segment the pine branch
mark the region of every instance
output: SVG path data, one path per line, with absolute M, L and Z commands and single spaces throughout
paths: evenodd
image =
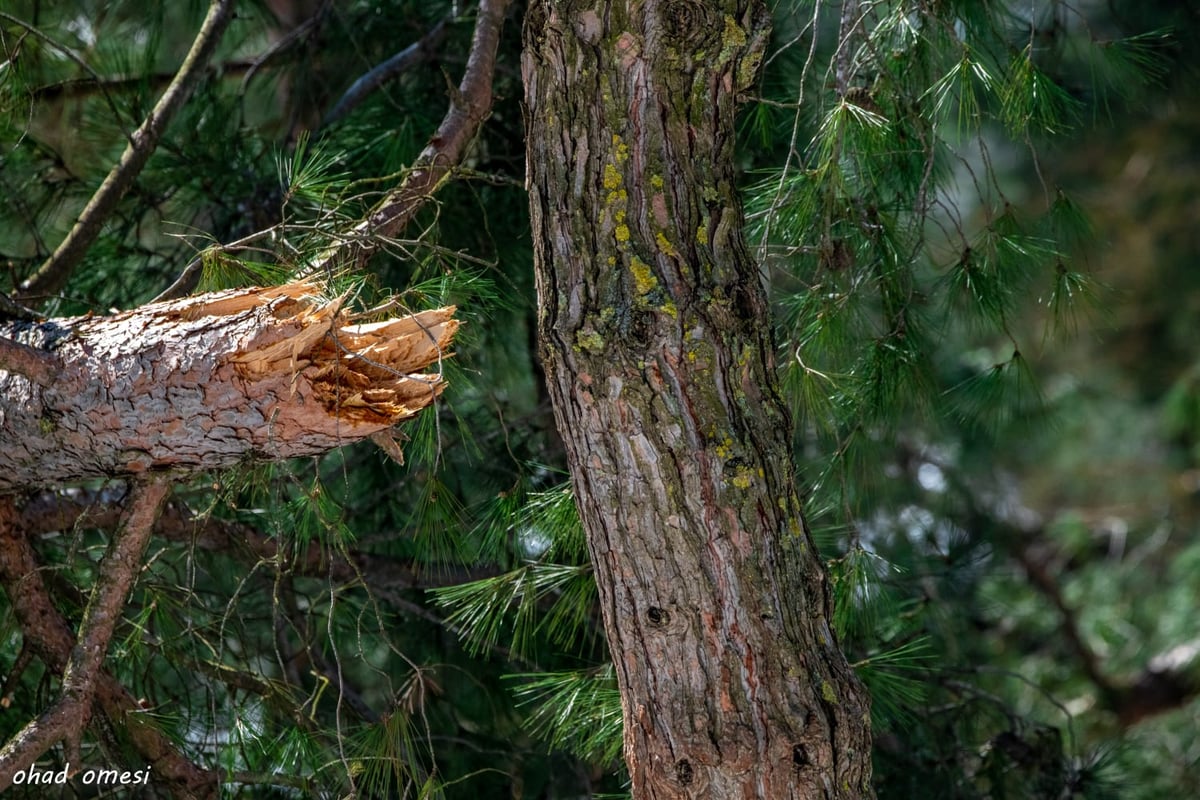
M 1060 633 L 1087 679 L 1095 686 L 1100 706 L 1114 713 L 1124 729 L 1149 717 L 1182 707 L 1200 694 L 1200 640 L 1193 640 L 1177 646 L 1167 653 L 1151 659 L 1132 678 L 1117 678 L 1106 672 L 1100 657 L 1087 642 L 1077 620 L 1077 612 L 1067 602 L 1056 579 L 1046 567 L 1056 556 L 1053 545 L 1045 541 L 1045 529 L 1041 522 L 1021 524 L 1008 521 L 1003 514 L 995 513 L 962 481 L 953 478 L 948 482 L 964 504 L 963 529 L 974 531 L 989 531 L 992 540 L 1003 545 L 1025 573 L 1034 589 L 1044 596 L 1058 613 Z M 952 476 L 952 471 L 944 469 L 944 474 Z
M 22 29 L 28 34 L 33 36 L 60 53 L 74 63 L 94 81 L 101 83 L 103 79 L 77 52 L 47 34 L 38 27 L 19 18 L 0 10 L 0 18 Z M 104 92 L 103 96 L 116 121 L 120 122 L 122 115 L 109 93 Z
M 6 320 L 16 320 L 34 322 L 41 320 L 41 316 L 34 311 L 18 303 L 4 293 L 0 291 L 0 321 Z
M 449 111 L 399 188 L 390 194 L 336 246 L 323 254 L 306 270 L 306 274 L 330 274 L 347 265 L 360 268 L 379 248 L 381 241 L 393 236 L 407 224 L 432 196 L 460 163 L 467 149 L 490 112 L 493 100 L 493 81 L 496 57 L 503 21 L 511 0 L 481 0 L 470 52 L 462 81 L 452 95 Z
M 374 91 L 406 70 L 429 58 L 444 36 L 448 20 L 443 19 L 414 43 L 392 56 L 357 79 L 346 91 L 324 118 L 319 129 L 323 131 L 346 116 L 365 100 Z
M 493 98 L 492 87 L 499 38 L 504 18 L 511 0 L 481 0 L 469 57 L 462 81 L 454 92 L 449 111 L 425 148 L 415 161 L 402 184 L 379 203 L 368 217 L 338 239 L 338 244 L 321 254 L 311 265 L 300 272 L 300 276 L 335 273 L 340 265 L 362 266 L 380 247 L 382 240 L 392 237 L 406 225 L 433 195 L 459 164 L 483 121 L 490 112 Z M 351 109 L 340 107 L 349 98 L 355 105 L 363 99 L 368 88 L 374 89 L 393 73 L 410 65 L 404 55 L 417 46 L 432 47 L 440 24 L 419 42 L 363 76 L 343 97 L 326 118 L 323 128 L 332 123 L 336 111 L 342 116 Z M 156 302 L 182 297 L 195 289 L 202 274 L 202 259 L 196 258 L 187 266 L 170 286 L 155 298 Z M 373 85 L 363 87 L 361 98 L 356 89 L 364 80 Z M 271 231 L 260 231 L 247 238 L 257 239 Z
M 55 251 L 20 288 L 16 298 L 24 302 L 40 302 L 60 291 L 99 235 L 104 223 L 114 212 L 118 203 L 131 187 L 157 146 L 167 126 L 198 84 L 221 37 L 232 16 L 233 0 L 212 0 L 207 16 L 176 76 L 145 120 L 132 135 L 125 151 L 86 206 L 74 226 Z
M 1105 697 L 1111 700 L 1117 691 L 1111 679 L 1101 669 L 1099 656 L 1087 643 L 1079 627 L 1076 610 L 1068 604 L 1057 581 L 1046 568 L 1046 558 L 1038 558 L 1033 552 L 1032 542 L 1034 534 L 1019 536 L 1010 543 L 1012 557 L 1022 568 L 1034 588 L 1046 598 L 1060 616 L 1060 630 L 1067 645 L 1078 661 L 1087 677 Z
M 1016 531 L 1011 545 L 1014 559 L 1019 563 L 1033 585 L 1059 613 L 1061 632 L 1069 648 L 1079 662 L 1085 674 L 1098 691 L 1101 706 L 1116 714 L 1120 727 L 1127 728 L 1149 717 L 1181 708 L 1200 694 L 1200 640 L 1192 640 L 1150 659 L 1133 678 L 1118 680 L 1106 674 L 1098 655 L 1086 642 L 1079 627 L 1076 611 L 1065 601 L 1057 580 L 1044 568 L 1049 557 L 1037 558 L 1030 552 L 1043 531 L 1040 527 L 1033 531 Z
M 328 546 L 314 542 L 293 555 L 286 554 L 287 545 L 277 538 L 265 535 L 250 525 L 209 516 L 196 517 L 177 501 L 166 506 L 157 520 L 154 533 L 166 540 L 228 555 L 251 567 L 260 562 L 271 562 L 292 575 L 300 577 L 318 577 L 344 583 L 364 583 L 371 592 L 385 587 L 390 591 L 439 588 L 499 575 L 497 567 L 450 568 L 443 565 L 433 572 L 418 561 L 350 549 L 331 552 Z M 71 531 L 77 527 L 110 530 L 119 525 L 120 509 L 114 490 L 73 489 L 68 493 L 48 491 L 37 494 L 23 503 L 16 517 L 16 528 L 30 539 L 57 531 Z M 392 534 L 385 537 L 391 541 L 407 534 Z
M 2 499 L 0 503 L 0 584 L 7 596 L 15 618 L 21 626 L 24 644 L 50 669 L 60 673 L 64 671 L 75 646 L 75 636 L 57 608 L 42 577 L 42 571 L 11 499 Z M 100 670 L 95 691 L 95 703 L 113 727 L 123 730 L 144 764 L 152 766 L 155 779 L 168 786 L 176 796 L 184 799 L 216 797 L 217 775 L 198 767 L 182 755 L 171 740 L 138 713 L 142 710 L 135 698 L 108 671 Z
M 129 592 L 140 570 L 141 558 L 152 532 L 155 519 L 170 490 L 169 482 L 159 480 L 135 486 L 119 527 L 100 565 L 95 585 L 79 628 L 78 640 L 71 650 L 64 669 L 59 697 L 53 705 L 15 735 L 0 751 L 0 790 L 8 788 L 17 772 L 31 764 L 55 743 L 66 740 L 69 754 L 78 763 L 79 741 L 90 719 L 95 690 L 112 635 Z M 30 636 L 28 627 L 23 625 L 25 635 Z M 8 531 L 15 538 L 15 531 Z

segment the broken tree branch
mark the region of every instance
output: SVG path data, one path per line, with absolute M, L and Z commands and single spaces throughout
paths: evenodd
M 38 303 L 59 292 L 100 233 L 104 222 L 108 219 L 145 165 L 171 120 L 186 101 L 206 71 L 208 62 L 232 16 L 233 0 L 212 0 L 208 13 L 190 49 L 174 79 L 146 118 L 133 134 L 121 157 L 87 204 L 74 226 L 55 251 L 20 288 L 15 299 L 23 302 Z
M 324 298 L 314 284 L 295 283 L 277 287 L 232 290 L 142 307 L 108 317 L 88 317 L 0 327 L 0 334 L 37 350 L 54 354 L 63 366 L 50 386 L 30 386 L 27 378 L 0 370 L 0 394 L 16 400 L 0 411 L 0 492 L 41 488 L 89 477 L 129 477 L 151 472 L 219 469 L 250 459 L 277 459 L 318 454 L 374 434 L 409 418 L 434 401 L 445 385 L 439 372 L 421 373 L 449 356 L 448 347 L 458 325 L 451 306 L 370 324 L 350 325 L 339 314 L 341 300 Z

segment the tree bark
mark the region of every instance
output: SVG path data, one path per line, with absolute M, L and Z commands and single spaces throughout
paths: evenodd
M 746 245 L 732 157 L 736 96 L 752 81 L 766 41 L 768 20 L 762 3 L 743 0 L 699 3 L 671 0 L 554 2 L 534 0 L 526 20 L 523 71 L 526 89 L 529 185 L 539 303 L 541 354 L 593 560 L 605 624 L 623 698 L 626 758 L 636 798 L 758 798 L 765 800 L 872 797 L 869 702 L 830 631 L 830 592 L 801 512 L 790 449 L 790 421 L 777 389 L 767 300 Z
M 87 477 L 133 477 L 147 472 L 220 469 L 253 458 L 277 459 L 318 454 L 382 431 L 416 414 L 438 396 L 445 385 L 440 374 L 420 374 L 446 356 L 457 325 L 450 307 L 364 325 L 351 325 L 340 313 L 340 300 L 322 299 L 312 284 L 298 283 L 273 288 L 232 290 L 147 306 L 108 317 L 90 317 L 0 326 L 0 339 L 23 346 L 19 354 L 0 361 L 0 494 L 48 487 Z

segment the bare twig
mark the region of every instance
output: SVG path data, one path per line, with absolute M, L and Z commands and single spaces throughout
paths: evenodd
M 76 641 L 66 621 L 59 612 L 45 583 L 21 514 L 14 509 L 11 498 L 0 499 L 0 581 L 22 631 L 24 648 L 31 651 L 50 669 L 60 673 L 65 669 Z M 120 728 L 143 761 L 135 769 L 147 764 L 152 765 L 155 782 L 168 786 L 175 795 L 185 800 L 216 797 L 217 775 L 194 764 L 179 753 L 174 743 L 152 724 L 146 722 L 136 699 L 106 671 L 101 671 L 96 687 L 95 703 L 113 727 Z
M 26 321 L 33 322 L 39 321 L 43 318 L 34 311 L 18 303 L 4 293 L 0 291 L 0 319 L 5 319 Z
M 418 40 L 361 76 L 351 85 L 324 118 L 319 129 L 324 130 L 346 116 L 373 92 L 385 83 L 406 70 L 430 57 L 434 50 L 444 37 L 447 22 L 444 18 Z
M 379 714 L 366 702 L 361 691 L 355 686 L 338 670 L 331 666 L 322 652 L 326 644 L 321 637 L 315 636 L 311 626 L 307 624 L 307 615 L 299 606 L 291 576 L 283 576 L 282 580 L 276 581 L 274 602 L 284 624 L 276 632 L 284 649 L 290 650 L 287 634 L 289 630 L 296 635 L 298 648 L 292 652 L 292 666 L 298 669 L 306 668 L 320 682 L 335 687 L 339 703 L 344 700 L 353 713 L 361 720 L 372 724 L 379 721 Z M 320 694 L 316 693 L 309 701 L 312 705 L 310 713 L 315 715 Z
M 323 0 L 319 7 L 302 22 L 298 24 L 270 46 L 265 52 L 253 60 L 242 81 L 238 91 L 239 98 L 244 97 L 251 82 L 262 67 L 277 60 L 290 49 L 317 36 L 332 5 L 332 0 Z M 285 27 L 289 24 L 276 13 L 276 19 Z
M 849 90 L 853 58 L 853 48 L 851 43 L 862 16 L 859 6 L 859 0 L 843 0 L 839 22 L 838 49 L 836 60 L 836 86 L 839 97 L 845 98 Z
M 0 709 L 7 709 L 12 701 L 13 689 L 34 657 L 33 649 L 24 642 L 11 668 L 0 686 Z
M 86 206 L 74 226 L 55 251 L 20 288 L 17 299 L 26 302 L 40 302 L 59 291 L 99 235 L 104 222 L 110 217 L 120 200 L 127 192 L 155 149 L 168 124 L 185 102 L 200 80 L 223 32 L 232 17 L 233 0 L 212 0 L 207 16 L 176 76 L 147 117 L 133 134 L 123 154 Z
M 279 227 L 274 225 L 268 228 L 254 232 L 228 244 L 206 248 L 194 257 L 171 285 L 150 302 L 157 303 L 180 298 L 188 294 L 200 283 L 206 254 L 218 253 L 222 254 L 240 251 L 257 241 L 276 232 Z
M 333 273 L 337 265 L 351 264 L 360 266 L 403 228 L 435 193 L 458 165 L 482 123 L 490 113 L 493 97 L 492 88 L 498 44 L 504 17 L 512 0 L 481 0 L 470 53 L 461 83 L 452 93 L 450 108 L 430 142 L 418 157 L 400 186 L 381 201 L 368 216 L 300 272 L 300 276 Z M 330 124 L 353 107 L 343 108 L 349 97 L 357 105 L 368 90 L 376 88 L 394 72 L 409 67 L 409 60 L 403 57 L 415 46 L 432 47 L 442 25 L 438 25 L 419 42 L 375 68 L 353 85 L 329 114 L 322 126 Z M 155 301 L 180 298 L 194 290 L 202 272 L 200 259 L 195 259 Z M 361 97 L 356 87 L 365 81 Z
M 170 84 L 176 77 L 175 72 L 157 72 L 147 75 L 102 75 L 93 77 L 68 79 L 35 87 L 30 93 L 34 100 L 40 102 L 52 102 L 62 99 L 73 99 L 97 93 L 136 91 L 146 87 L 157 89 Z M 258 62 L 251 59 L 235 59 L 209 65 L 205 70 L 205 74 L 231 78 L 240 76 Z

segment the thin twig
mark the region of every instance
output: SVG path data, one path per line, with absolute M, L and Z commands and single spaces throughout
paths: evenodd
M 59 52 L 73 62 L 81 69 L 98 82 L 102 81 L 102 77 L 77 53 L 71 48 L 50 36 L 36 26 L 10 14 L 0 10 L 0 19 L 4 20 L 19 27 Z M 104 100 L 113 114 L 114 119 L 118 124 L 122 124 L 122 113 L 108 92 L 103 92 Z
M 39 102 L 53 102 L 60 99 L 73 99 L 97 93 L 136 91 L 146 88 L 157 89 L 168 84 L 177 77 L 175 72 L 157 72 L 147 75 L 138 74 L 102 76 L 68 79 L 35 87 L 29 92 L 33 99 Z M 209 65 L 205 70 L 207 75 L 231 78 L 239 76 L 251 68 L 257 61 L 249 59 L 236 59 Z
M 194 257 L 170 286 L 149 302 L 156 303 L 180 298 L 186 296 L 199 284 L 203 271 L 205 256 L 235 252 L 246 249 L 254 242 L 278 231 L 277 224 L 268 228 L 254 232 L 226 245 L 213 246 L 206 248 Z
M 836 85 L 838 96 L 844 99 L 849 91 L 853 68 L 853 50 L 851 43 L 862 18 L 859 6 L 859 0 L 843 0 L 839 22 L 838 49 L 836 57 Z
M 0 584 L 7 595 L 14 616 L 21 627 L 24 645 L 51 670 L 60 673 L 64 671 L 75 644 L 74 635 L 58 609 L 45 583 L 24 523 L 23 512 L 15 511 L 11 497 L 0 500 Z M 173 795 L 184 800 L 215 798 L 218 781 L 216 774 L 197 766 L 181 754 L 174 743 L 154 725 L 144 722 L 139 704 L 129 691 L 106 671 L 102 670 L 98 678 L 95 705 L 102 711 L 110 727 L 122 730 L 124 738 L 142 759 L 141 765 L 152 766 L 154 782 L 170 789 Z
M 244 98 L 251 82 L 262 67 L 279 59 L 281 55 L 310 37 L 316 36 L 332 5 L 332 0 L 323 0 L 320 6 L 306 19 L 284 35 L 263 53 L 252 61 L 238 89 L 238 99 Z M 277 21 L 285 22 L 277 16 Z
M 10 298 L 7 294 L 0 292 L 0 319 L 19 320 L 23 321 L 36 322 L 43 318 L 37 312 L 24 306 Z
M 233 0 L 213 0 L 200 30 L 174 79 L 147 117 L 133 134 L 121 157 L 89 201 L 71 230 L 55 251 L 20 288 L 16 299 L 26 302 L 41 302 L 61 290 L 88 250 L 98 237 L 104 224 L 140 173 L 157 146 L 167 126 L 199 83 L 222 34 L 232 17 Z
M 442 122 L 397 189 L 386 196 L 365 219 L 343 234 L 309 266 L 299 272 L 299 277 L 333 274 L 336 265 L 349 263 L 360 265 L 395 237 L 453 173 L 491 108 L 496 56 L 502 24 L 511 0 L 481 0 L 470 53 L 461 84 L 452 93 L 450 108 Z M 341 107 L 363 81 L 368 81 L 374 90 L 395 71 L 411 65 L 401 57 L 417 46 L 431 47 L 440 35 L 440 23 L 418 43 L 393 57 L 359 79 L 326 117 L 323 128 L 351 109 Z M 198 257 L 188 265 L 170 286 L 156 297 L 155 302 L 179 298 L 195 289 L 202 271 L 202 262 Z M 364 95 L 353 98 L 355 105 L 363 99 Z M 251 235 L 257 238 L 273 229 Z
M 247 564 L 268 563 L 276 570 L 297 576 L 324 577 L 339 583 L 360 583 L 397 590 L 430 589 L 496 576 L 500 570 L 493 566 L 430 570 L 416 560 L 375 553 L 360 549 L 330 550 L 315 542 L 293 552 L 276 538 L 267 536 L 250 525 L 208 516 L 194 516 L 180 504 L 173 502 L 166 506 L 156 522 L 154 534 L 164 539 L 207 551 L 224 553 Z M 42 492 L 26 500 L 17 515 L 15 524 L 26 537 L 33 538 L 57 531 L 71 531 L 77 527 L 110 530 L 118 524 L 119 511 L 111 491 L 74 489 L 70 493 Z M 384 538 L 390 541 L 410 534 L 389 532 Z
M 429 58 L 444 37 L 447 23 L 447 19 L 442 19 L 420 39 L 373 68 L 355 81 L 327 114 L 321 123 L 319 130 L 323 131 L 346 116 L 369 96 L 373 92 L 385 83 L 411 67 Z

